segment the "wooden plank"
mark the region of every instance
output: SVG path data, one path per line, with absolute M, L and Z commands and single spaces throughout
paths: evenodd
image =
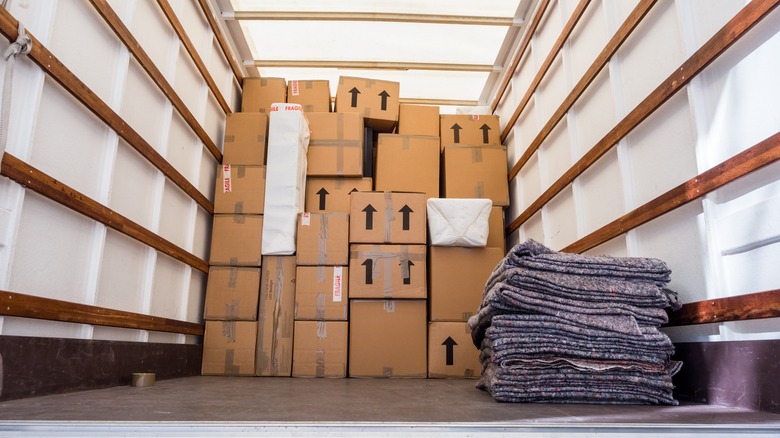
M 506 231 L 507 235 L 516 230 L 599 159 L 670 98 L 680 90 L 692 79 L 775 8 L 780 0 L 757 0 L 749 3 L 739 12 L 708 41 L 679 67 L 611 130 L 590 150 L 556 181 L 524 211 L 507 226 Z
M 568 39 L 574 28 L 581 18 L 590 2 L 590 0 L 580 0 L 580 1 L 556 40 L 525 93 L 515 109 L 512 115 L 506 123 L 504 130 L 501 135 L 502 144 L 514 127 L 515 123 L 536 91 L 539 85 L 548 71 L 564 44 Z
M 514 24 L 514 17 L 496 16 L 450 15 L 382 12 L 349 12 L 327 11 L 248 11 L 235 11 L 228 19 L 242 20 L 289 21 L 367 21 L 413 23 L 459 25 L 503 26 L 508 28 Z
M 511 182 L 525 165 L 570 109 L 605 66 L 655 4 L 657 0 L 641 0 L 610 40 L 565 99 L 556 110 L 509 172 L 508 179 Z
M 222 160 L 222 154 L 214 142 L 170 84 L 138 42 L 107 2 L 107 0 L 89 0 L 94 7 L 147 73 L 196 135 L 220 164 Z
M 670 327 L 722 322 L 739 321 L 780 317 L 780 289 L 743 295 L 688 303 L 684 304 L 680 310 L 669 314 L 670 320 L 665 326 Z
M 291 68 L 323 68 L 346 69 L 358 69 L 362 70 L 373 69 L 402 70 L 427 70 L 450 71 L 477 72 L 490 72 L 494 71 L 494 66 L 489 64 L 444 63 L 406 62 L 392 62 L 370 61 L 348 60 L 291 60 L 283 59 L 279 60 L 269 59 L 257 59 L 252 61 L 253 66 L 261 68 L 274 68 L 278 67 Z
M 155 331 L 202 336 L 204 332 L 204 325 L 195 323 L 125 311 L 40 297 L 2 290 L 0 294 L 0 315 L 54 321 Z
M 568 252 L 583 252 L 595 247 L 686 204 L 707 194 L 733 181 L 759 169 L 780 160 L 780 131 L 772 136 L 712 168 L 696 176 L 582 238 L 562 250 Z
M 495 96 L 491 105 L 491 113 L 495 111 L 507 88 L 510 81 L 517 69 L 521 60 L 524 55 L 537 28 L 549 5 L 549 0 L 541 0 L 536 12 L 530 24 L 526 29 L 524 37 L 517 50 L 509 68 L 504 70 L 504 75 L 500 83 Z
M 68 69 L 39 41 L 30 32 L 26 32 L 33 42 L 32 49 L 27 56 L 54 80 L 101 120 L 170 180 L 180 188 L 208 212 L 213 214 L 213 204 L 192 184 L 182 175 L 163 157 L 115 112 Z M 18 21 L 9 14 L 5 8 L 0 8 L 0 32 L 11 41 L 15 41 L 18 34 Z
M 208 4 L 208 0 L 198 0 L 201 8 L 216 38 L 225 58 L 230 66 L 236 82 L 240 90 L 242 81 L 243 75 L 237 61 L 235 59 L 230 52 L 229 45 L 214 16 Z
M 0 174 L 60 204 L 160 251 L 205 273 L 208 273 L 208 263 L 174 244 L 72 188 L 49 176 L 12 155 L 5 153 L 0 164 Z
M 181 23 L 167 0 L 158 0 L 158 3 L 163 12 L 198 69 L 209 88 L 223 110 L 227 114 L 231 113 L 231 109 L 222 94 L 205 64 L 195 48 L 191 40 L 188 36 Z

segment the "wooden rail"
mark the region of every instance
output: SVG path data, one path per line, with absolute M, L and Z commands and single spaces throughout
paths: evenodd
M 744 7 L 724 26 L 653 91 L 579 160 L 571 167 L 507 227 L 507 235 L 516 230 L 605 154 L 664 103 L 679 91 L 694 77 L 724 52 L 777 6 L 777 0 L 755 0 Z
M 206 82 L 212 94 L 226 114 L 231 113 L 231 109 L 218 87 L 208 69 L 200 56 L 191 40 L 188 36 L 181 23 L 167 0 L 158 0 L 158 4 L 181 41 L 203 78 Z
M 0 290 L 0 315 L 16 317 L 40 319 L 54 321 L 154 331 L 191 335 L 202 336 L 205 330 L 205 325 L 166 318 L 88 305 Z
M 739 321 L 780 317 L 780 289 L 717 299 L 688 303 L 684 305 L 680 310 L 669 314 L 670 320 L 666 326 L 670 327 L 722 322 Z
M 229 46 L 226 39 L 221 30 L 208 4 L 208 0 L 198 0 L 201 8 L 207 20 L 228 63 L 240 90 L 242 81 L 243 75 L 237 62 L 230 52 Z
M 521 100 L 516 107 L 512 115 L 506 123 L 504 130 L 501 134 L 501 142 L 503 143 L 508 135 L 514 128 L 515 123 L 536 91 L 538 87 L 573 30 L 581 18 L 590 2 L 590 0 L 580 0 L 580 1 L 554 43 Z
M 167 240 L 108 208 L 13 156 L 5 152 L 0 163 L 0 174 L 60 204 L 126 235 L 203 272 L 208 274 L 208 263 Z
M 167 161 L 114 111 L 82 82 L 75 74 L 68 69 L 40 42 L 31 33 L 26 32 L 34 43 L 28 57 L 75 98 L 115 132 L 150 163 L 187 194 L 209 213 L 213 215 L 213 204 L 192 184 Z M 11 41 L 16 41 L 18 30 L 18 22 L 5 8 L 0 8 L 0 32 Z
M 138 42 L 107 2 L 107 0 L 90 0 L 93 6 L 128 49 L 181 116 L 218 162 L 222 163 L 222 154 L 214 142 L 167 80 Z

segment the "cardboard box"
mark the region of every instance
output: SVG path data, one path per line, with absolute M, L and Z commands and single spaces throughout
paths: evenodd
M 399 109 L 399 114 L 398 133 L 404 135 L 418 135 L 440 137 L 440 121 L 439 106 L 400 104 Z
M 272 104 L 286 102 L 287 85 L 285 78 L 244 78 L 242 84 L 242 101 L 241 112 L 254 112 L 269 113 Z
M 506 243 L 503 207 L 497 206 L 493 206 L 488 220 L 489 224 L 489 232 L 486 246 L 493 247 L 501 249 L 502 253 L 506 254 Z
M 291 376 L 294 321 L 294 312 L 296 284 L 296 269 L 294 256 L 270 256 L 265 258 L 265 262 L 262 271 L 258 315 L 256 362 L 255 374 L 259 376 Z
M 440 177 L 440 159 L 441 155 L 438 137 L 392 134 L 379 134 L 378 138 L 376 163 L 375 190 L 380 191 L 425 192 L 425 199 L 439 197 Z
M 449 146 L 501 146 L 499 119 L 497 115 L 484 115 L 452 114 L 452 115 L 440 115 L 440 135 L 442 148 Z
M 264 113 L 234 113 L 226 114 L 226 120 L 223 151 L 223 159 L 222 164 L 265 165 L 268 129 L 268 116 Z
M 427 373 L 426 359 L 427 341 L 427 323 L 425 319 L 426 304 L 425 300 L 350 300 L 350 322 L 349 373 L 350 377 L 425 377 Z
M 476 313 L 482 298 L 485 285 L 493 270 L 504 257 L 504 252 L 497 248 L 429 247 L 429 279 L 430 321 L 467 321 L 469 317 Z
M 206 321 L 203 344 L 202 375 L 252 376 L 255 372 L 255 352 L 257 329 L 257 323 L 248 321 Z
M 331 100 L 329 80 L 289 80 L 287 87 L 287 102 L 301 104 L 305 113 L 322 112 L 331 112 Z
M 395 82 L 354 77 L 340 76 L 338 84 L 335 105 L 335 111 L 341 113 L 351 113 L 355 112 L 363 116 L 366 125 L 379 132 L 392 132 L 398 121 L 400 84 Z
M 355 192 L 368 192 L 373 190 L 373 183 L 371 178 L 322 177 L 307 177 L 306 186 L 306 194 L 305 211 L 321 213 L 339 212 L 350 213 L 350 193 Z
M 293 351 L 293 362 L 292 377 L 346 377 L 347 369 L 348 325 L 347 321 L 295 321 L 295 341 Z
M 261 252 L 262 242 L 263 216 L 256 215 L 214 214 L 209 264 L 214 265 L 245 266 L 261 266 L 262 258 Z
M 443 160 L 444 164 L 443 191 L 443 198 L 487 198 L 492 200 L 494 206 L 509 206 L 508 176 L 506 148 L 502 146 L 467 147 L 463 146 L 447 146 L 444 150 Z
M 344 266 L 298 266 L 296 276 L 295 320 L 341 320 L 346 321 L 348 317 L 349 279 L 349 268 Z
M 215 191 L 214 208 L 214 213 L 237 214 L 263 214 L 264 209 L 266 170 L 265 166 L 256 166 L 223 164 L 218 166 Z
M 474 346 L 471 336 L 471 330 L 466 322 L 430 322 L 428 328 L 428 378 L 475 378 L 480 376 L 482 367 L 479 359 L 481 351 Z
M 363 120 L 359 113 L 337 113 L 318 112 L 306 114 L 311 134 L 307 155 L 307 176 L 344 176 L 363 177 L 363 146 L 364 135 Z
M 349 253 L 349 215 L 345 213 L 302 213 L 299 217 L 298 223 L 296 256 L 298 265 L 348 265 Z
M 350 248 L 350 266 L 349 292 L 351 298 L 427 298 L 426 245 L 378 245 L 352 244 Z
M 227 267 L 211 266 L 209 271 L 204 309 L 204 320 L 246 320 L 255 321 L 257 317 L 258 302 L 260 281 L 260 269 L 244 267 Z
M 426 243 L 427 233 L 425 195 L 421 193 L 377 192 L 353 192 L 351 196 L 350 219 L 350 243 Z
M 276 107 L 270 114 L 269 138 L 264 212 L 265 218 L 264 222 L 262 251 L 264 255 L 290 255 L 295 253 L 298 215 L 303 212 L 305 193 L 306 154 L 309 139 L 308 124 L 298 104 L 283 104 Z

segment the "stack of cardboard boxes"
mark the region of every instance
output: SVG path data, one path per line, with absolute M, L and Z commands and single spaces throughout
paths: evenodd
M 471 345 L 465 321 L 476 310 L 488 275 L 504 253 L 502 206 L 508 203 L 505 151 L 498 139 L 498 121 L 496 116 L 440 116 L 437 107 L 398 104 L 398 83 L 342 76 L 336 94 L 335 112 L 331 112 L 328 81 L 289 81 L 275 78 L 245 79 L 242 112 L 229 115 L 226 128 L 224 162 L 218 175 L 210 272 L 206 298 L 203 374 L 315 377 L 467 377 L 479 375 L 478 350 Z M 261 256 L 265 175 L 269 106 L 285 101 L 302 106 L 310 135 L 306 157 L 305 210 L 296 218 L 295 255 Z M 430 247 L 427 236 L 426 200 L 440 197 L 491 198 L 490 233 L 486 248 Z

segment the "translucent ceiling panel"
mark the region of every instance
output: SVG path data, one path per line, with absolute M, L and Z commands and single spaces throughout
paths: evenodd
M 450 0 L 446 1 L 436 0 L 421 0 L 411 1 L 389 0 L 319 0 L 315 2 L 304 0 L 278 0 L 273 2 L 265 0 L 230 0 L 235 10 L 260 11 L 302 11 L 306 12 L 319 11 L 342 12 L 380 12 L 448 15 L 497 16 L 512 17 L 518 7 L 518 1 L 495 0 Z

